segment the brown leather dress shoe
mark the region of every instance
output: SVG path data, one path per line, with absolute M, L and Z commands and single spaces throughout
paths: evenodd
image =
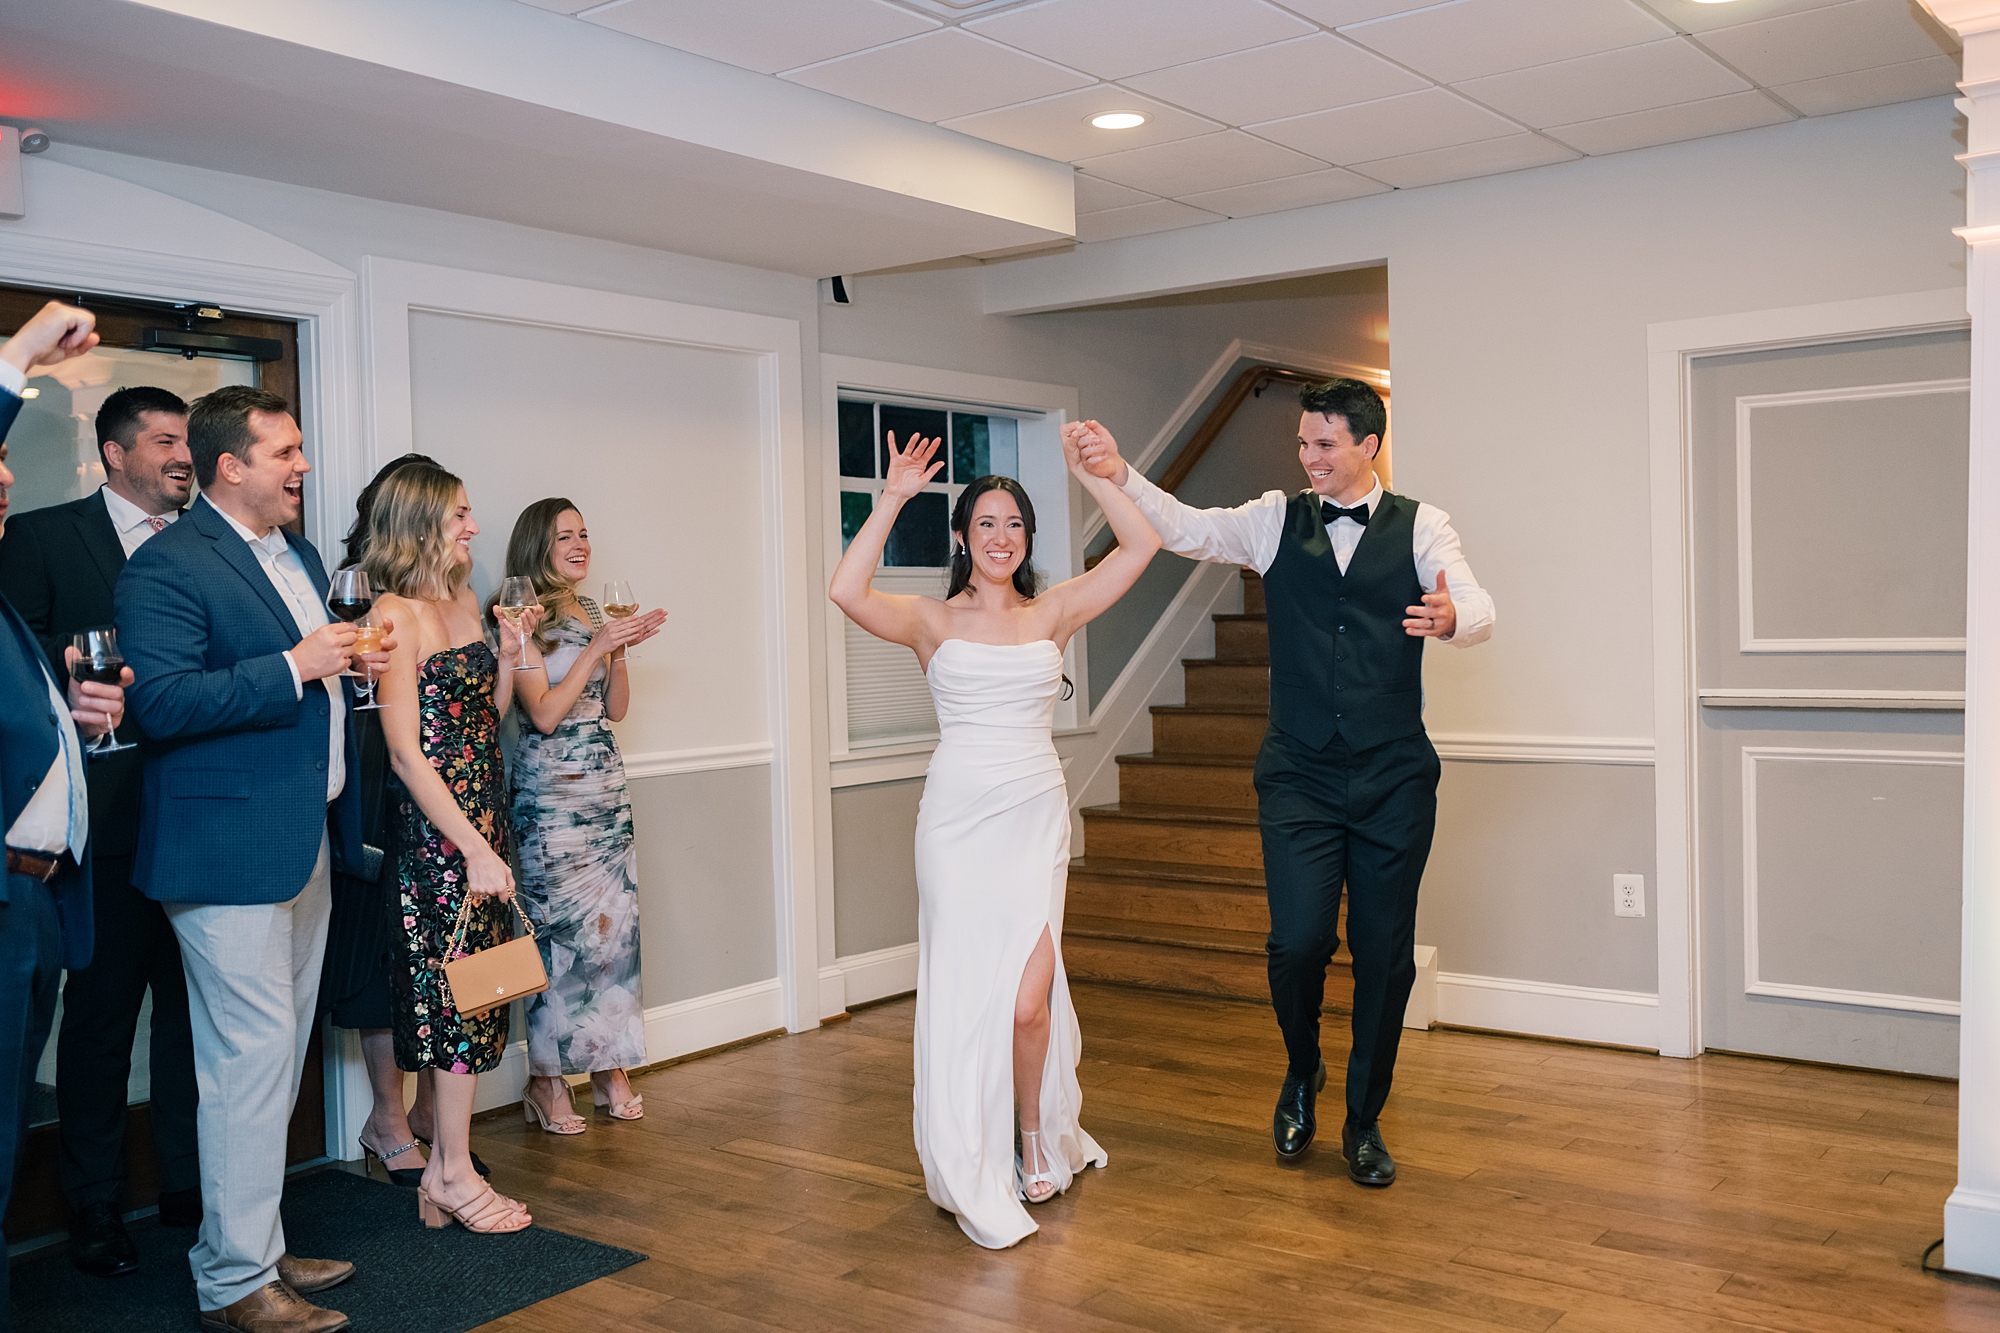
M 300 1295 L 316 1293 L 338 1285 L 352 1276 L 355 1270 L 354 1264 L 347 1261 L 301 1258 L 288 1253 L 280 1256 L 276 1266 L 279 1279 Z
M 349 1328 L 349 1319 L 342 1313 L 310 1305 L 282 1281 L 274 1281 L 223 1309 L 201 1312 L 201 1327 L 214 1333 L 330 1333 Z

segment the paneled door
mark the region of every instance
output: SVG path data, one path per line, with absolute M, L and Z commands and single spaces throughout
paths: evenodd
M 1699 696 L 1696 806 L 1704 1044 L 1711 1049 L 1941 1075 L 1956 1074 L 1961 868 L 1969 338 L 1950 331 L 1697 358 L 1690 375 L 1695 679 Z

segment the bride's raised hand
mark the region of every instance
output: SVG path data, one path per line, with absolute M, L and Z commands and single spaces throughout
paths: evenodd
M 942 436 L 926 440 L 919 435 L 911 435 L 907 449 L 898 449 L 895 436 L 892 431 L 887 437 L 890 455 L 884 485 L 884 495 L 905 501 L 920 492 L 946 463 L 944 458 L 935 458 L 942 441 Z

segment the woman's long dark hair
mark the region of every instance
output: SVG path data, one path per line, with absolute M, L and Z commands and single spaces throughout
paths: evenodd
M 950 520 L 950 530 L 954 541 L 950 563 L 950 578 L 946 600 L 950 600 L 971 585 L 972 562 L 969 552 L 969 529 L 974 508 L 980 496 L 989 491 L 1002 491 L 1014 499 L 1023 520 L 1026 538 L 1024 554 L 1012 577 L 1013 587 L 1024 598 L 1033 599 L 1040 590 L 1040 577 L 1032 565 L 1036 521 L 1033 506 L 1025 489 L 1013 478 L 988 474 L 969 483 L 959 496 Z
M 435 468 L 442 467 L 432 457 L 412 452 L 401 456 L 384 465 L 362 491 L 357 499 L 355 520 L 344 540 L 344 555 L 340 567 L 347 568 L 359 565 L 367 555 L 369 525 L 376 498 L 385 480 L 401 469 L 417 463 Z
M 1034 507 L 1026 491 L 1015 479 L 999 475 L 987 475 L 969 483 L 959 497 L 950 521 L 954 542 L 950 566 L 950 580 L 946 597 L 947 601 L 970 586 L 972 562 L 969 552 L 969 529 L 974 508 L 980 496 L 989 491 L 1003 491 L 1014 499 L 1023 520 L 1026 540 L 1023 556 L 1012 577 L 1013 588 L 1025 599 L 1032 599 L 1040 592 L 1041 577 L 1032 565 L 1035 525 Z M 1066 700 L 1074 696 L 1074 686 L 1065 673 L 1062 677 L 1061 699 Z

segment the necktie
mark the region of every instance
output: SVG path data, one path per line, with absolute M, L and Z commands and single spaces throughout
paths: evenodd
M 168 525 L 165 517 L 157 515 L 150 515 L 145 517 L 145 521 L 155 535 L 163 530 Z
M 1322 500 L 1320 511 L 1323 522 L 1329 525 L 1343 517 L 1351 519 L 1365 528 L 1369 519 L 1369 508 L 1365 503 L 1351 508 L 1342 508 L 1329 501 Z

